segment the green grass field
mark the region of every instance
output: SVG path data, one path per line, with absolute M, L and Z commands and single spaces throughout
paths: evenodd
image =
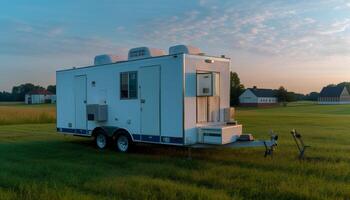
M 253 133 L 258 138 L 268 138 L 268 132 L 272 129 L 280 135 L 279 145 L 272 159 L 263 157 L 264 149 L 234 149 L 196 150 L 192 151 L 192 160 L 187 159 L 186 149 L 162 146 L 138 146 L 129 154 L 116 153 L 112 150 L 98 151 L 89 139 L 65 136 L 56 134 L 54 121 L 55 111 L 53 106 L 0 105 L 0 199 L 51 199 L 109 199 L 227 199 L 350 199 L 350 105 L 328 106 L 321 106 L 305 103 L 298 103 L 284 107 L 260 109 L 238 109 L 237 118 L 244 126 L 245 132 Z M 312 146 L 306 154 L 307 158 L 303 161 L 297 160 L 297 150 L 289 132 L 294 127 L 304 135 L 305 142 Z

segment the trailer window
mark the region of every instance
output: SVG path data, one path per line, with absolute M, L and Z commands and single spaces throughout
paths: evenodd
M 137 84 L 138 86 L 137 77 L 137 72 L 124 72 L 120 74 L 120 98 L 123 99 L 136 99 L 137 97 Z

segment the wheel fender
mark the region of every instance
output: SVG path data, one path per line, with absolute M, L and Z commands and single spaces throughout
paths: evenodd
M 134 140 L 132 136 L 129 131 L 128 131 L 125 129 L 120 128 L 116 130 L 115 131 L 113 135 L 113 139 L 115 139 L 121 134 L 127 134 L 133 143 Z
M 96 127 L 96 128 L 92 130 L 92 132 L 91 136 L 94 137 L 95 137 L 97 132 L 101 130 L 107 134 L 108 137 L 108 133 L 107 130 L 106 130 L 102 127 Z
M 121 127 L 107 126 L 103 126 L 101 127 L 97 127 L 93 130 L 92 134 L 94 137 L 94 132 L 96 132 L 96 130 L 101 130 L 101 129 L 106 133 L 108 137 L 110 137 L 114 139 L 122 132 L 127 133 L 133 142 L 134 140 L 134 139 L 130 133 L 127 129 L 119 128 Z

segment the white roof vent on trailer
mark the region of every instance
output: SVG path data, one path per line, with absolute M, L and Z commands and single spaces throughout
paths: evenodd
M 198 48 L 193 46 L 185 45 L 175 45 L 177 46 L 173 46 L 169 48 L 169 53 L 170 55 L 175 54 L 192 54 L 197 55 L 201 54 L 201 50 Z
M 129 50 L 128 56 L 128 60 L 132 60 L 146 58 L 152 57 L 161 56 L 165 55 L 165 51 L 160 49 L 151 48 L 147 47 L 136 47 L 138 48 L 133 48 Z
M 107 54 L 102 54 L 104 55 L 99 55 L 95 56 L 94 61 L 94 65 L 100 65 L 114 63 L 118 61 L 121 61 L 121 58 L 119 56 L 115 55 Z

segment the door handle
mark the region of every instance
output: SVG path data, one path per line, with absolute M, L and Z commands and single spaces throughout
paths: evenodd
M 140 103 L 145 103 L 146 102 L 145 99 L 140 99 Z

